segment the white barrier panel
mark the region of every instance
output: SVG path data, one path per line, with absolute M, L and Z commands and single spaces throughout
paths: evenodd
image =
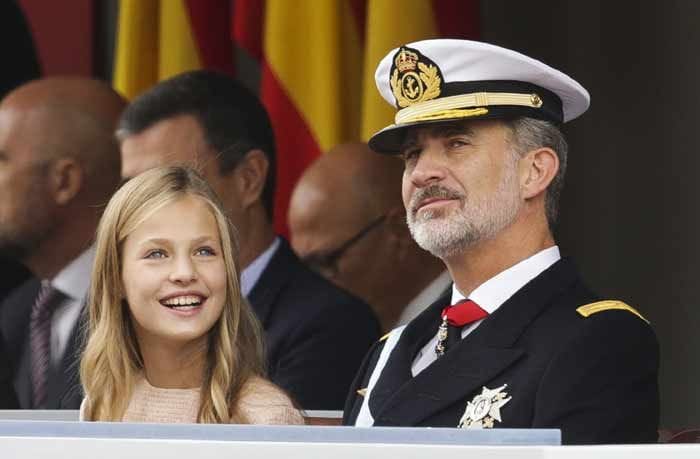
M 559 442 L 559 432 L 555 430 L 500 429 L 475 431 L 458 429 L 321 427 L 299 426 L 173 425 L 112 423 L 90 423 L 35 421 L 0 421 L 0 458 L 103 459 L 136 459 L 140 458 L 189 459 L 267 458 L 282 459 L 341 459 L 388 458 L 413 459 L 463 459 L 469 457 L 482 459 L 653 459 L 700 459 L 700 445 L 550 446 Z
M 79 417 L 79 410 L 0 410 L 0 420 L 18 420 L 53 421 L 78 421 Z
M 213 442 L 259 442 L 310 443 L 314 442 L 360 444 L 454 445 L 557 445 L 561 443 L 560 431 L 556 429 L 493 429 L 469 430 L 450 428 L 409 428 L 379 427 L 365 428 L 322 426 L 278 426 L 214 424 L 166 424 L 144 423 L 74 422 L 34 421 L 15 421 L 5 420 L 0 422 L 0 440 L 7 437 L 46 438 L 69 438 L 167 440 Z
M 524 448 L 515 445 L 551 445 L 560 443 L 560 432 L 555 429 L 510 429 L 469 431 L 460 429 L 390 428 L 381 427 L 369 428 L 342 427 L 175 424 L 90 423 L 39 421 L 0 421 L 0 458 L 27 458 L 76 459 L 80 458 L 101 459 L 146 458 L 195 459 L 252 458 L 299 459 L 304 458 L 343 459 L 388 457 L 435 459 L 435 453 L 442 459 L 463 457 L 466 448 L 475 453 L 487 451 L 472 445 L 503 445 L 490 457 L 499 458 L 511 457 L 517 450 L 519 458 L 543 458 L 541 450 Z

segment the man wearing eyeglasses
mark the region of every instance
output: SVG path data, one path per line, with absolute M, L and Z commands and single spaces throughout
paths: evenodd
M 420 248 L 411 237 L 407 226 L 400 192 L 403 164 L 397 158 L 376 154 L 364 143 L 350 143 L 336 146 L 308 167 L 297 184 L 291 198 L 288 216 L 292 247 L 307 265 L 337 285 L 350 291 L 370 304 L 377 315 L 384 331 L 406 323 L 443 294 L 451 286 L 451 280 L 441 260 Z
M 301 408 L 313 410 L 336 410 L 341 408 L 349 385 L 366 352 L 379 335 L 379 326 L 369 306 L 349 293 L 338 288 L 304 266 L 283 238 L 275 234 L 272 222 L 275 170 L 275 146 L 273 132 L 266 111 L 254 94 L 226 75 L 208 71 L 192 71 L 165 80 L 134 100 L 122 115 L 117 133 L 121 148 L 123 179 L 129 179 L 153 167 L 174 164 L 183 164 L 196 167 L 217 193 L 237 230 L 242 292 L 250 303 L 265 331 L 268 377 L 291 395 Z
M 558 126 L 583 114 L 589 106 L 589 93 L 569 76 L 520 53 L 484 43 L 459 40 L 427 40 L 402 46 L 390 52 L 380 63 L 375 78 L 382 96 L 398 109 L 394 123 L 372 136 L 368 145 L 377 152 L 402 155 L 405 166 L 401 191 L 411 232 L 418 244 L 444 260 L 454 282 L 453 289 L 404 327 L 397 328 L 374 347 L 356 379 L 346 405 L 344 423 L 359 426 L 418 426 L 475 429 L 504 428 L 558 428 L 564 444 L 639 443 L 656 442 L 659 410 L 658 385 L 658 345 L 652 328 L 639 312 L 620 301 L 603 301 L 585 285 L 572 260 L 561 257 L 552 233 L 566 165 L 567 144 Z

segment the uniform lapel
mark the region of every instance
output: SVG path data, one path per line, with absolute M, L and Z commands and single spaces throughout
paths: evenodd
M 500 349 L 462 343 L 432 364 L 426 369 L 401 387 L 377 415 L 375 425 L 401 425 L 408 426 L 415 425 L 439 411 L 464 398 L 492 379 L 519 359 L 525 352 L 519 349 Z
M 411 367 L 415 356 L 419 350 L 435 333 L 440 321 L 440 312 L 445 305 L 449 303 L 451 295 L 451 291 L 442 296 L 407 325 L 389 358 L 371 394 L 369 402 L 370 411 L 376 419 L 376 413 L 380 412 L 393 395 L 412 378 Z
M 478 391 L 525 355 L 525 351 L 515 345 L 518 338 L 532 321 L 551 304 L 553 298 L 576 280 L 576 274 L 570 262 L 564 260 L 556 263 L 520 290 L 456 346 L 414 378 L 410 378 L 410 368 L 415 352 L 410 356 L 405 355 L 413 346 L 406 346 L 393 363 L 390 357 L 386 370 L 390 370 L 385 381 L 383 373 L 380 379 L 386 386 L 372 408 L 376 425 L 416 425 L 427 418 Z M 434 336 L 437 328 L 435 317 L 428 337 Z M 439 319 L 439 309 L 433 305 L 429 310 Z M 409 342 L 411 336 L 401 336 Z

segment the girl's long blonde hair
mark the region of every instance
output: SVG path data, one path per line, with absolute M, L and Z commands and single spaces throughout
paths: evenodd
M 163 167 L 150 170 L 127 182 L 110 200 L 97 229 L 95 262 L 93 266 L 88 303 L 88 340 L 80 363 L 80 377 L 88 401 L 84 414 L 85 420 L 104 421 L 120 421 L 128 405 L 136 378 L 143 368 L 143 362 L 128 307 L 124 298 L 121 275 L 123 243 L 136 227 L 164 206 L 187 196 L 199 198 L 209 206 L 216 220 L 220 235 L 226 272 L 226 302 L 221 316 L 210 330 L 198 420 L 202 423 L 243 423 L 247 421 L 237 407 L 237 402 L 244 384 L 253 376 L 261 376 L 264 372 L 262 336 L 260 325 L 250 307 L 241 295 L 237 267 L 237 248 L 232 227 L 213 191 L 197 173 L 187 167 Z

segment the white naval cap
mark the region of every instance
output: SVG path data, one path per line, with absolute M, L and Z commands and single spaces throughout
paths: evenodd
M 572 120 L 586 111 L 590 104 L 590 94 L 577 82 L 565 74 L 539 61 L 509 49 L 481 42 L 451 39 L 435 39 L 411 43 L 392 50 L 381 60 L 375 74 L 376 84 L 383 98 L 398 110 L 394 123 L 373 135 L 369 142 L 371 149 L 384 153 L 398 153 L 407 127 L 463 119 L 488 119 L 524 116 L 550 121 L 559 124 Z

